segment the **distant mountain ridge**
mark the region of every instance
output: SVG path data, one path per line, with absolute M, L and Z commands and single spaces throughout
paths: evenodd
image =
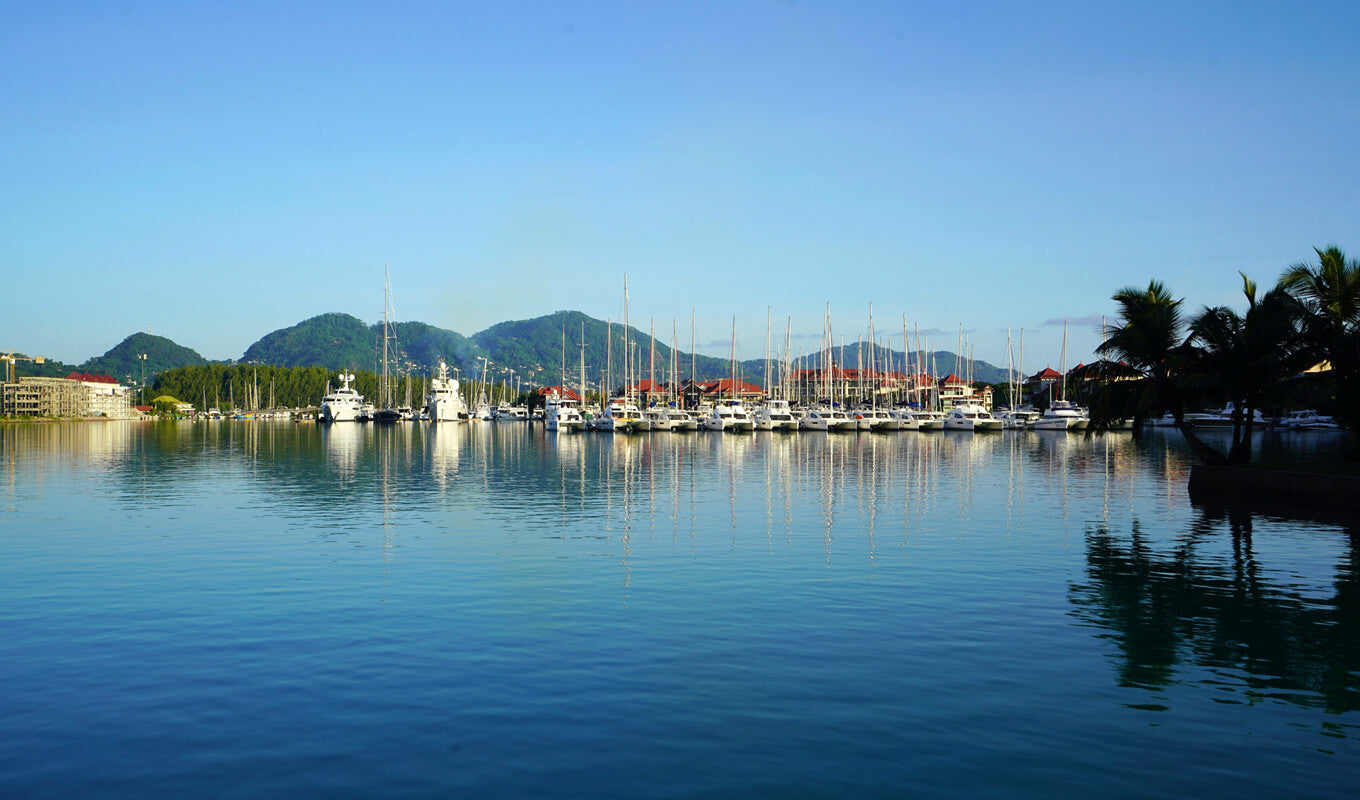
M 535 318 L 500 322 L 468 337 L 421 322 L 391 323 L 393 371 L 431 372 L 441 357 L 466 379 L 480 378 L 485 357 L 489 380 L 517 379 L 524 385 L 579 384 L 582 347 L 584 342 L 586 383 L 598 385 L 606 376 L 607 361 L 612 361 L 612 384 L 623 384 L 624 364 L 623 327 L 574 311 L 561 311 Z M 382 323 L 368 325 L 349 314 L 323 314 L 266 335 L 248 348 L 242 360 L 284 366 L 323 366 L 334 371 L 346 366 L 373 370 L 380 365 Z M 669 380 L 672 354 L 668 334 L 657 335 L 653 359 L 651 333 L 630 326 L 627 338 L 635 379 L 644 379 L 654 373 L 658 381 Z M 677 349 L 677 372 L 682 380 L 689 378 L 692 365 L 696 379 L 728 377 L 731 368 L 728 360 Z M 992 383 L 1006 380 L 1006 371 L 982 361 L 972 363 L 973 379 Z M 740 361 L 736 368 L 745 379 L 764 382 L 764 358 Z M 904 362 L 903 352 L 876 347 L 873 361 L 882 368 L 890 362 L 900 371 Z M 937 350 L 929 355 L 940 367 L 956 364 L 955 353 Z M 856 368 L 859 348 L 846 347 L 844 368 Z M 805 366 L 816 366 L 821 361 L 815 352 L 802 358 Z M 839 349 L 830 356 L 839 363 Z M 914 365 L 915 353 L 907 354 Z M 960 369 L 969 369 L 965 359 Z
M 422 322 L 391 323 L 391 370 L 416 375 L 432 373 L 441 357 L 466 380 L 480 378 L 485 358 L 489 380 L 515 380 L 526 386 L 562 384 L 577 385 L 580 381 L 581 345 L 584 341 L 586 383 L 597 386 L 606 377 L 607 359 L 612 359 L 611 384 L 616 387 L 623 384 L 624 366 L 623 328 L 576 311 L 559 311 L 537 318 L 499 322 L 469 337 Z M 380 369 L 382 324 L 369 324 L 346 313 L 324 313 L 264 335 L 246 349 L 241 361 L 285 367 L 312 366 L 334 371 L 344 368 Z M 215 363 L 165 337 L 137 332 L 101 356 L 90 359 L 78 367 L 82 371 L 107 373 L 123 381 L 138 381 L 144 365 L 147 379 L 166 369 Z M 627 340 L 635 379 L 647 379 L 653 370 L 657 381 L 667 381 L 671 372 L 670 335 L 657 335 L 653 360 L 650 334 L 630 326 Z M 676 349 L 679 379 L 694 377 L 701 380 L 727 377 L 732 367 L 727 360 Z M 877 347 L 872 360 L 877 366 L 902 371 L 904 362 L 914 364 L 916 355 Z M 971 365 L 974 380 L 995 383 L 1006 380 L 1006 371 L 980 360 Z M 736 367 L 742 379 L 764 383 L 764 358 L 740 361 Z M 927 355 L 945 373 L 954 371 L 955 353 L 937 350 Z M 843 364 L 838 349 L 831 353 L 831 361 L 855 369 L 860 347 L 847 345 Z M 795 358 L 795 366 L 815 367 L 821 362 L 818 352 Z M 52 365 L 42 371 L 21 363 L 19 374 L 55 374 Z M 965 375 L 970 367 L 964 359 L 959 368 Z M 138 356 L 146 353 L 145 365 Z

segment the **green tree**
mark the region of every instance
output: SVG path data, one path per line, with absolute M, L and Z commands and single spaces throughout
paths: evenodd
M 1224 400 L 1232 404 L 1232 433 L 1228 462 L 1245 463 L 1251 459 L 1254 414 L 1272 394 L 1302 368 L 1297 323 L 1298 302 L 1280 285 L 1258 297 L 1257 285 L 1243 273 L 1243 291 L 1248 303 L 1244 315 L 1226 306 L 1206 308 L 1190 323 L 1191 341 L 1200 346 L 1187 377 L 1200 383 L 1206 394 L 1221 392 Z
M 1346 459 L 1360 462 L 1360 262 L 1349 258 L 1335 245 L 1323 250 L 1315 248 L 1318 259 L 1317 264 L 1299 263 L 1287 269 L 1280 282 L 1299 302 L 1302 312 L 1302 332 L 1305 344 L 1317 360 L 1329 361 L 1336 390 L 1336 413 L 1349 427 Z
M 1200 439 L 1184 418 L 1188 398 L 1195 392 L 1196 385 L 1188 373 L 1197 360 L 1197 351 L 1187 340 L 1188 326 L 1182 315 L 1182 300 L 1174 298 L 1162 283 L 1153 279 L 1145 290 L 1130 286 L 1117 291 L 1112 298 L 1119 307 L 1119 323 L 1107 327 L 1105 341 L 1095 350 L 1102 360 L 1084 369 L 1084 376 L 1089 378 L 1092 431 L 1106 430 L 1118 420 L 1133 418 L 1135 432 L 1139 432 L 1145 419 L 1170 413 L 1196 457 L 1208 464 L 1226 463 L 1227 457 Z

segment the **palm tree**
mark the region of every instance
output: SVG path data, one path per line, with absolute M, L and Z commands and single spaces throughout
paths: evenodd
M 1302 309 L 1302 330 L 1304 341 L 1317 360 L 1329 362 L 1336 388 L 1337 414 L 1349 427 L 1347 460 L 1360 460 L 1360 261 L 1349 259 L 1337 246 L 1330 246 L 1325 250 L 1315 248 L 1318 258 L 1317 264 L 1299 263 L 1292 266 L 1281 277 L 1281 283 L 1298 301 Z
M 1232 406 L 1232 437 L 1227 460 L 1233 463 L 1250 462 L 1253 418 L 1270 393 L 1308 364 L 1299 362 L 1298 330 L 1296 326 L 1298 303 L 1282 286 L 1276 286 L 1258 299 L 1256 283 L 1242 273 L 1244 294 L 1249 304 L 1244 315 L 1226 307 L 1205 308 L 1190 324 L 1191 340 L 1202 347 L 1193 372 L 1223 393 Z
M 1106 327 L 1105 340 L 1095 351 L 1102 359 L 1086 369 L 1085 376 L 1091 378 L 1090 412 L 1094 431 L 1108 429 L 1116 420 L 1133 418 L 1135 432 L 1140 431 L 1143 420 L 1169 412 L 1195 455 L 1204 463 L 1221 464 L 1227 461 L 1224 455 L 1201 440 L 1184 420 L 1187 396 L 1196 389 L 1190 373 L 1198 360 L 1198 352 L 1186 339 L 1188 329 L 1181 312 L 1182 301 L 1174 298 L 1162 283 L 1153 279 L 1145 290 L 1126 286 L 1111 297 L 1118 306 L 1120 323 Z

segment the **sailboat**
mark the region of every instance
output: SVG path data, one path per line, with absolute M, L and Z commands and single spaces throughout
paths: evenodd
M 492 421 L 493 413 L 487 395 L 487 377 L 488 359 L 483 356 L 478 356 L 483 363 L 483 368 L 481 380 L 479 384 L 479 392 L 472 416 L 472 419 L 479 421 Z
M 1065 364 L 1067 344 L 1067 325 L 1065 322 L 1060 359 L 1058 390 L 1058 398 L 1051 400 L 1049 407 L 1033 424 L 1034 430 L 1053 430 L 1068 431 L 1085 429 L 1089 421 L 1073 404 L 1065 399 L 1066 368 Z
M 382 366 L 379 388 L 379 402 L 380 408 L 373 413 L 372 420 L 377 423 L 393 422 L 401 420 L 403 415 L 393 404 L 391 381 L 389 346 L 392 336 L 390 328 L 390 280 L 388 266 L 385 265 Z

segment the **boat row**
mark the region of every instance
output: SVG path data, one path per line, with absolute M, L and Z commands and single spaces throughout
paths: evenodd
M 618 398 L 588 417 L 576 400 L 550 397 L 544 413 L 544 424 L 547 431 L 566 432 L 589 431 L 635 433 L 658 431 L 708 431 L 731 432 L 770 431 L 881 432 L 904 431 L 961 431 L 980 432 L 1016 429 L 1077 431 L 1086 429 L 1089 419 L 1074 406 L 1058 403 L 1046 411 L 1009 410 L 993 413 L 976 404 L 959 403 L 946 412 L 909 408 L 840 407 L 836 404 L 819 404 L 804 408 L 792 406 L 787 400 L 772 399 L 750 410 L 738 399 L 723 399 L 701 409 L 681 409 L 672 404 L 641 409 L 634 403 Z

